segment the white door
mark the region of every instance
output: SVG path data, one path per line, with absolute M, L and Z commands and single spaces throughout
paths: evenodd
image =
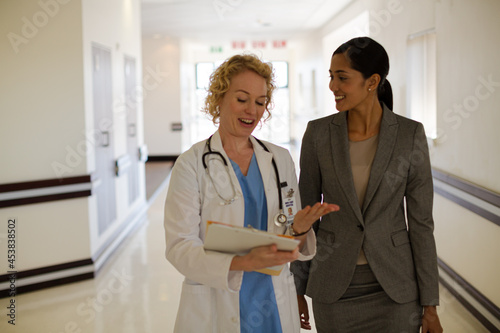
M 93 99 L 95 144 L 96 171 L 95 169 L 96 182 L 95 193 L 97 201 L 98 219 L 98 230 L 100 236 L 111 225 L 116 218 L 115 181 L 113 129 L 112 88 L 111 50 L 95 44 L 92 46 L 93 68 Z
M 127 128 L 127 151 L 130 158 L 131 165 L 128 171 L 129 191 L 129 206 L 139 197 L 139 179 L 138 174 L 139 170 L 138 166 L 139 160 L 139 155 L 137 135 L 137 98 L 136 94 L 137 90 L 136 67 L 136 62 L 134 58 L 125 56 L 124 60 L 125 94 L 125 104 Z

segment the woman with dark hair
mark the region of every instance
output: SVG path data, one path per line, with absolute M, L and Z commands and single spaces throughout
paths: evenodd
M 359 37 L 344 43 L 333 53 L 330 69 L 330 89 L 334 94 L 338 113 L 310 122 L 303 137 L 300 162 L 301 168 L 299 186 L 302 204 L 307 205 L 321 200 L 337 203 L 341 208 L 337 213 L 324 216 L 314 224 L 317 240 L 317 255 L 310 261 L 292 263 L 291 269 L 295 276 L 302 328 L 310 329 L 308 308 L 304 295 L 311 296 L 317 332 L 418 332 L 421 325 L 423 332 L 443 332 L 436 310 L 439 301 L 437 259 L 432 219 L 433 185 L 427 144 L 423 125 L 393 113 L 392 89 L 387 78 L 389 67 L 388 55 L 381 45 L 369 37 Z

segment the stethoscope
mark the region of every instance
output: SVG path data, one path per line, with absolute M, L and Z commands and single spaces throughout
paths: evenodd
M 238 199 L 233 181 L 229 173 L 228 165 L 227 161 L 223 155 L 220 152 L 211 150 L 211 141 L 212 135 L 207 140 L 206 144 L 208 149 L 209 150 L 202 155 L 202 161 L 204 168 L 209 176 L 210 179 L 217 194 L 222 201 L 220 205 L 228 205 L 232 203 Z M 212 154 L 218 156 L 219 156 L 224 164 L 230 180 L 233 194 L 231 198 L 229 199 L 224 198 L 219 192 L 212 178 L 207 166 L 206 159 L 207 155 L 208 156 Z M 281 184 L 278 169 L 273 156 L 272 159 L 272 164 L 275 172 L 277 183 L 278 194 L 279 202 L 279 210 L 278 214 L 274 218 L 274 222 L 277 227 L 286 226 L 288 219 L 283 210 L 283 206 L 281 188 Z M 269 149 L 264 145 L 261 141 L 254 137 L 256 141 L 260 144 L 265 151 L 270 153 Z

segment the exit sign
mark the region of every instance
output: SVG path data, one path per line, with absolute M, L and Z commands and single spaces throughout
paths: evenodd
M 276 40 L 271 44 L 273 44 L 273 48 L 285 48 L 287 44 L 286 41 L 287 40 Z
M 223 50 L 222 46 L 211 46 L 210 49 L 210 53 L 222 53 L 223 51 Z

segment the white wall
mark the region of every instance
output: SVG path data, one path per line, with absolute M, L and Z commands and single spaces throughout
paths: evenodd
M 57 2 L 47 9 L 42 8 L 38 1 L 0 1 L 1 36 L 16 34 L 15 40 L 23 43 L 11 44 L 7 38 L 0 38 L 0 74 L 0 108 L 1 112 L 0 131 L 0 156 L 1 162 L 0 183 L 11 183 L 65 177 L 87 175 L 86 164 L 85 149 L 79 144 L 85 141 L 85 128 L 83 83 L 81 2 L 77 0 L 62 4 Z M 87 205 L 87 197 L 0 209 L 0 220 L 5 221 L 11 217 L 17 218 L 19 228 L 17 234 L 19 249 L 17 261 L 19 271 L 89 258 L 90 252 Z M 1 266 L 3 272 L 7 271 L 4 261 Z M 5 253 L 6 248 L 2 246 L 0 253 Z
M 296 169 L 299 170 L 300 148 L 303 134 L 305 131 L 308 121 L 320 117 L 323 103 L 325 96 L 323 86 L 327 77 L 327 65 L 323 62 L 321 38 L 318 33 L 311 33 L 305 38 L 291 40 L 291 47 L 294 51 L 293 64 L 294 71 L 290 72 L 291 100 L 291 153 L 296 165 Z
M 495 0 L 467 1 L 456 2 L 447 0 L 436 3 L 436 15 L 438 70 L 437 83 L 440 88 L 437 95 L 439 115 L 437 119 L 438 135 L 439 135 L 433 156 L 433 162 L 436 167 L 496 192 L 500 193 L 500 177 L 497 176 L 500 165 L 500 132 L 497 128 L 500 121 L 500 114 L 498 110 L 500 103 L 500 67 L 498 61 L 498 55 L 500 51 L 500 22 L 496 14 L 500 13 L 500 2 Z M 473 20 L 475 24 L 463 25 L 464 20 Z
M 0 110 L 1 114 L 0 129 L 0 151 L 2 162 L 0 177 L 0 183 L 7 183 L 81 175 L 86 173 L 85 158 L 74 153 L 78 144 L 84 137 L 85 128 L 83 90 L 81 4 L 79 0 L 74 0 L 50 10 L 52 17 L 35 1 L 0 1 L 1 36 L 0 45 L 0 74 Z M 5 37 L 10 35 L 11 42 Z
M 123 59 L 124 55 L 135 57 L 138 69 L 137 76 L 141 86 L 140 0 L 109 0 L 105 2 L 94 0 L 42 0 L 0 1 L 0 32 L 2 36 L 11 36 L 0 40 L 0 113 L 0 151 L 1 161 L 0 184 L 90 175 L 95 169 L 91 134 L 93 130 L 92 78 L 91 43 L 95 42 L 110 48 L 112 52 L 114 134 L 116 143 L 115 158 L 127 153 L 125 133 Z M 18 222 L 19 255 L 16 268 L 20 271 L 91 258 L 112 232 L 124 227 L 124 222 L 132 220 L 132 213 L 145 203 L 143 185 L 139 199 L 129 208 L 127 177 L 117 177 L 116 184 L 118 218 L 105 237 L 98 237 L 95 196 L 11 207 L 0 209 L 0 220 L 5 221 L 9 218 L 16 218 Z M 142 120 L 142 106 L 139 105 L 138 130 L 139 144 L 143 143 Z M 142 164 L 139 183 L 144 185 L 144 168 Z M 0 267 L 2 272 L 6 271 L 4 262 Z
M 432 156 L 433 166 L 468 181 L 500 194 L 500 178 L 498 174 L 500 167 L 500 133 L 497 129 L 500 119 L 498 108 L 500 104 L 500 68 L 498 63 L 500 22 L 496 14 L 500 13 L 500 2 L 495 0 L 467 1 L 457 1 L 444 0 L 436 3 L 437 61 L 437 103 L 438 115 L 437 119 L 438 137 Z M 498 306 L 500 306 L 500 287 L 497 280 L 500 275 L 500 228 L 489 221 L 469 212 L 445 199 L 437 197 L 435 211 L 437 244 L 440 257 Z M 467 21 L 476 23 L 469 25 L 463 25 Z
M 181 152 L 181 131 L 172 131 L 171 127 L 172 123 L 178 123 L 182 121 L 181 112 L 180 66 L 180 45 L 178 39 L 165 37 L 160 38 L 144 37 L 142 43 L 143 65 L 143 83 L 144 117 L 145 142 L 148 146 L 149 155 L 154 156 L 160 156 L 179 155 Z

